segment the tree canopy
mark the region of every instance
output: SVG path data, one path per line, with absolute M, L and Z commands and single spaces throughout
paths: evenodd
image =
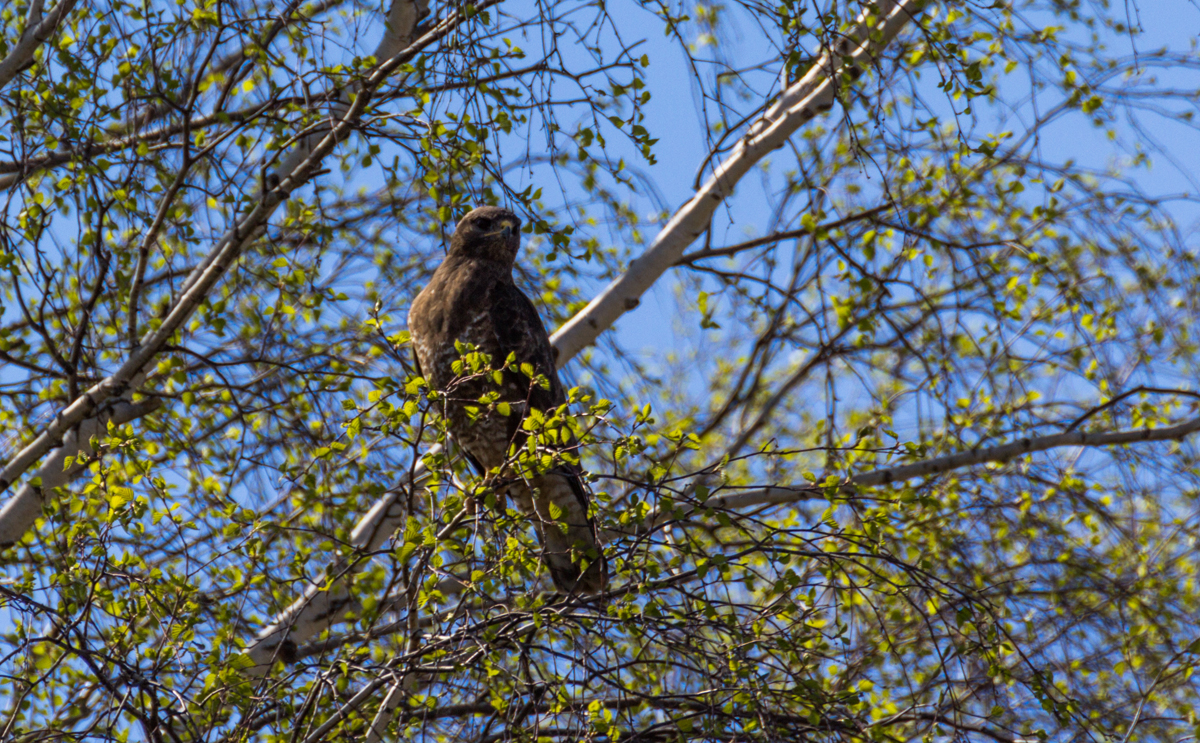
M 840 0 L 584 2 L 365 0 L 13 0 L 0 9 L 0 565 L 0 739 L 20 741 L 905 741 L 1187 741 L 1197 730 L 1200 502 L 1200 351 L 1190 332 L 1200 296 L 1194 174 L 1200 59 L 1165 18 L 1196 26 L 1196 8 L 1056 0 Z M 528 523 L 465 464 L 438 415 L 438 396 L 414 368 L 405 318 L 460 217 L 482 203 L 512 208 L 525 223 L 517 277 L 551 329 L 571 405 L 530 415 L 523 460 L 545 468 L 564 455 L 541 443 L 578 439 L 609 564 L 609 588 L 595 599 L 555 594 Z M 463 348 L 463 374 L 493 375 L 508 363 Z

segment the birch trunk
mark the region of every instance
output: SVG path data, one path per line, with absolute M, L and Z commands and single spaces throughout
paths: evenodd
M 621 316 L 638 305 L 641 295 L 678 261 L 686 248 L 706 229 L 717 205 L 732 192 L 737 182 L 764 156 L 783 145 L 800 126 L 835 105 L 841 79 L 857 79 L 922 6 L 924 0 L 889 0 L 861 14 L 836 48 L 826 52 L 800 80 L 784 90 L 778 100 L 756 121 L 698 192 L 673 215 L 646 252 L 586 307 L 551 337 L 558 352 L 557 363 L 561 368 Z M 306 641 L 341 620 L 354 604 L 346 580 L 353 571 L 351 562 L 341 558 L 327 571 L 324 586 L 313 585 L 262 631 L 247 652 L 261 674 L 279 653 L 289 654 L 296 643 Z M 419 462 L 413 482 L 404 482 L 377 501 L 353 530 L 353 545 L 357 550 L 370 551 L 378 549 L 404 519 L 399 499 L 407 489 L 418 483 L 425 470 Z
M 268 219 L 289 194 L 309 181 L 338 142 L 350 133 L 368 104 L 373 91 L 388 80 L 394 70 L 456 27 L 462 18 L 455 13 L 413 43 L 412 36 L 426 6 L 426 0 L 395 0 L 388 14 L 384 38 L 374 56 L 381 61 L 363 83 L 352 103 L 348 103 L 350 90 L 337 102 L 331 125 L 309 133 L 277 168 L 273 186 L 262 192 L 258 201 L 221 239 L 211 253 L 189 275 L 178 298 L 158 329 L 147 335 L 115 372 L 92 387 L 60 412 L 48 426 L 0 469 L 0 492 L 6 490 L 49 452 L 56 450 L 59 461 L 79 453 L 81 445 L 91 437 L 77 433 L 103 430 L 101 423 L 111 400 L 126 397 L 138 388 L 145 371 L 245 249 L 264 233 Z M 0 549 L 12 545 L 30 528 L 39 513 L 44 487 L 29 491 L 23 489 L 0 506 Z
M 25 27 L 21 37 L 6 57 L 0 61 L 0 89 L 5 86 L 23 69 L 32 61 L 39 46 L 49 39 L 76 4 L 77 0 L 63 0 L 47 15 L 43 16 L 44 0 L 35 0 L 30 5 Z
M 751 125 L 746 134 L 691 199 L 676 212 L 643 254 L 632 262 L 626 272 L 609 284 L 599 295 L 551 337 L 563 360 L 570 359 L 591 343 L 622 315 L 638 306 L 641 296 L 670 268 L 676 264 L 686 248 L 707 229 L 715 209 L 734 189 L 739 180 L 764 156 L 782 146 L 799 127 L 834 106 L 843 79 L 856 80 L 922 6 L 924 0 L 886 0 L 859 16 L 852 31 L 841 38 L 837 48 L 826 52 L 801 79 L 786 89 L 766 113 Z
M 105 435 L 109 424 L 123 425 L 151 413 L 160 406 L 160 400 L 153 398 L 137 402 L 130 401 L 127 395 L 102 406 L 94 416 L 86 419 L 65 435 L 61 446 L 54 448 L 31 476 L 4 505 L 0 513 L 0 545 L 11 545 L 20 540 L 27 529 L 23 525 L 32 525 L 41 514 L 45 494 L 68 483 L 85 470 L 90 459 L 98 453 L 97 439 Z M 65 465 L 68 457 L 74 458 L 69 467 Z

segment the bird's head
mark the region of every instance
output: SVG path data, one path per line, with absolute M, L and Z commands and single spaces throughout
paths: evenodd
M 501 207 L 483 206 L 473 210 L 460 220 L 452 237 L 450 251 L 468 257 L 490 260 L 511 267 L 519 250 L 521 221 L 515 214 Z

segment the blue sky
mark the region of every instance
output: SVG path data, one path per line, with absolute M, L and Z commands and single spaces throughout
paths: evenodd
M 1197 193 L 1200 180 L 1200 132 L 1166 115 L 1140 113 L 1135 121 L 1116 121 L 1116 142 L 1077 113 L 1062 118 L 1043 132 L 1038 145 L 1053 160 L 1073 159 L 1096 169 L 1118 168 L 1128 173 L 1144 189 L 1152 194 Z M 647 107 L 647 128 L 660 139 L 655 148 L 659 163 L 644 167 L 673 209 L 690 198 L 695 170 L 708 151 L 698 114 L 700 104 L 682 51 L 674 41 L 660 34 L 661 21 L 630 3 L 612 5 L 611 10 L 621 20 L 647 29 L 643 49 L 650 57 L 653 98 Z M 1164 47 L 1177 51 L 1195 50 L 1200 33 L 1200 6 L 1193 0 L 1156 0 L 1127 5 L 1132 17 L 1140 21 L 1138 36 L 1109 39 L 1113 53 L 1144 56 Z M 658 282 L 639 308 L 618 322 L 619 339 L 629 350 L 651 359 L 676 344 L 674 336 L 664 337 L 678 311 L 671 275 Z M 768 217 L 764 200 L 734 197 L 732 208 L 719 211 L 714 245 L 763 233 Z M 1140 126 L 1170 154 L 1152 153 L 1150 168 L 1129 169 L 1126 164 L 1135 150 L 1134 122 Z M 1194 204 L 1175 202 L 1168 207 L 1186 237 L 1192 244 L 1200 216 Z M 1161 85 L 1198 90 L 1200 83 L 1194 71 L 1148 70 Z M 760 61 L 763 52 L 754 45 L 753 34 L 732 34 L 733 47 L 725 52 L 747 63 Z M 976 106 L 981 129 L 989 127 L 987 107 Z M 936 81 L 926 76 L 929 98 L 936 101 L 942 94 L 934 88 Z M 757 187 L 750 176 L 741 189 Z

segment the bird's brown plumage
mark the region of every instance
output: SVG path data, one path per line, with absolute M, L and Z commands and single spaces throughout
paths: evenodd
M 520 220 L 506 209 L 488 206 L 475 209 L 458 223 L 446 258 L 412 304 L 408 323 L 419 367 L 432 388 L 445 393 L 443 411 L 450 434 L 480 470 L 497 474 L 499 485 L 532 520 L 542 545 L 544 561 L 556 586 L 564 592 L 598 593 L 607 581 L 606 566 L 594 523 L 588 514 L 588 497 L 578 467 L 561 461 L 545 472 L 519 470 L 511 453 L 527 443 L 522 423 L 531 409 L 549 413 L 567 401 L 558 375 L 549 336 L 532 303 L 513 283 L 512 270 L 519 247 Z M 516 362 L 497 381 L 489 374 L 455 373 L 453 366 L 462 356 L 455 343 L 465 343 L 490 356 L 492 368 L 501 368 L 511 355 Z M 480 398 L 495 391 L 511 410 L 507 416 L 494 406 L 480 405 Z M 519 370 L 524 363 L 549 382 L 548 388 L 534 382 Z

